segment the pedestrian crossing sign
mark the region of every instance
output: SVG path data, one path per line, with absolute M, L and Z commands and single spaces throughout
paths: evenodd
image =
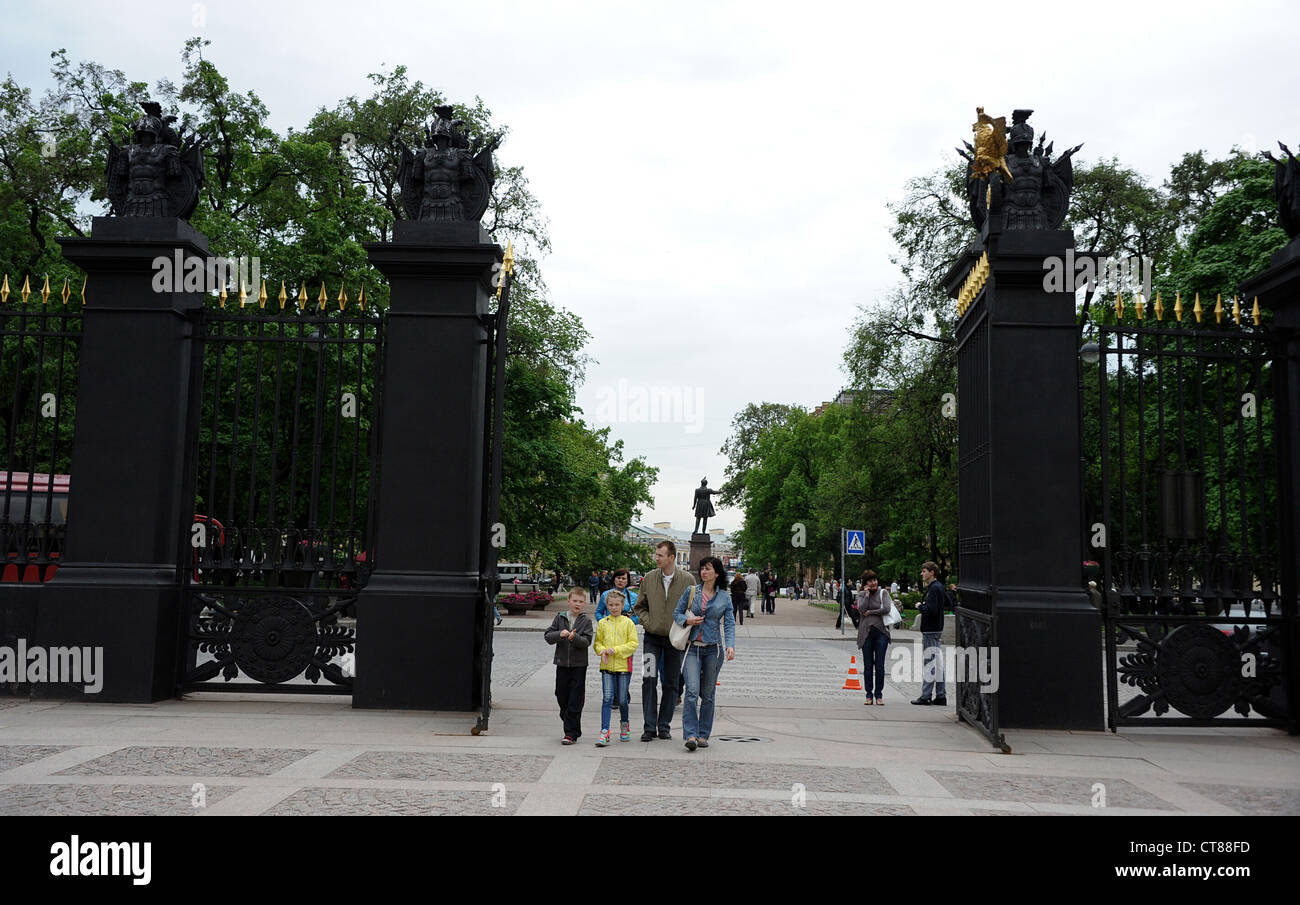
M 863 555 L 865 552 L 865 532 L 861 530 L 848 530 L 847 534 L 846 553 L 850 555 Z

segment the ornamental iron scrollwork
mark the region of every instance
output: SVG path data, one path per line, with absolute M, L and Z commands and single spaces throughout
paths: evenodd
M 1115 627 L 1121 641 L 1134 641 L 1137 649 L 1119 658 L 1116 673 L 1117 682 L 1136 688 L 1141 694 L 1119 707 L 1119 716 L 1127 718 L 1140 716 L 1150 711 L 1160 717 L 1173 709 L 1192 719 L 1210 720 L 1232 709 L 1243 717 L 1254 711 L 1268 719 L 1285 717 L 1285 709 L 1271 700 L 1272 690 L 1282 684 L 1282 665 L 1276 655 L 1277 628 L 1257 624 L 1236 626 L 1230 635 L 1207 623 L 1182 624 L 1172 628 L 1161 622 L 1143 626 L 1119 623 Z
M 355 627 L 337 624 L 339 612 L 353 600 L 347 598 L 318 610 L 292 596 L 238 597 L 230 605 L 213 595 L 196 595 L 195 606 L 200 608 L 189 638 L 195 650 L 213 658 L 199 665 L 186 677 L 186 684 L 201 682 L 220 676 L 228 682 L 239 677 L 240 673 L 261 684 L 280 685 L 301 675 L 315 684 L 323 677 L 333 684 L 351 688 L 352 681 L 333 658 L 356 651 Z

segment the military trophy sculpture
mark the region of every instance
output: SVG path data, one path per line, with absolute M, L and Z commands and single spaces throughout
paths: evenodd
M 480 146 L 477 138 L 473 143 L 464 135 L 464 121 L 454 119 L 452 106 L 435 107 L 437 118 L 425 130 L 424 146 L 413 152 L 399 136 L 394 136 L 401 153 L 399 177 L 403 208 L 408 218 L 413 221 L 454 222 L 478 222 L 486 211 L 495 177 L 491 154 L 499 144 L 500 136 L 492 136 Z
M 164 116 L 158 102 L 145 101 L 141 104 L 145 115 L 133 125 L 131 138 L 126 147 L 120 147 L 110 138 L 106 173 L 107 193 L 113 215 L 119 217 L 175 218 L 187 221 L 197 205 L 204 176 L 202 144 L 192 132 L 189 136 L 180 135 L 172 125 L 177 117 L 170 115 Z
M 1045 132 L 1034 145 L 1034 131 L 1027 121 L 1033 110 L 1019 109 L 1013 111 L 1013 123 L 1008 137 L 1005 117 L 992 118 L 977 106 L 977 120 L 972 125 L 974 145 L 968 142 L 958 152 L 968 160 L 966 184 L 972 220 L 977 230 L 982 230 L 992 213 L 1005 231 L 1060 229 L 1065 219 L 1074 179 L 1071 157 L 1082 145 L 1069 148 L 1058 160 L 1052 161 L 1053 143 L 1046 143 Z

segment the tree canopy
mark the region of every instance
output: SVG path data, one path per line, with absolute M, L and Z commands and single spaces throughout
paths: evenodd
M 384 277 L 369 266 L 363 243 L 387 240 L 400 210 L 398 136 L 411 140 L 447 99 L 399 66 L 368 76 L 372 92 L 321 107 L 308 123 L 279 132 L 268 124 L 271 112 L 253 90 L 240 90 L 206 54 L 210 42 L 194 37 L 181 48 L 179 83 L 163 80 L 151 85 L 91 61 L 74 62 L 63 49 L 52 52 L 54 86 L 38 100 L 10 74 L 0 88 L 0 273 L 60 287 L 65 277 L 78 287 L 81 275 L 62 258 L 56 237 L 88 235 L 92 217 L 107 212 L 105 165 L 110 141 L 122 142 L 145 99 L 154 99 L 204 142 L 206 180 L 191 224 L 208 236 L 211 253 L 225 257 L 256 256 L 272 297 L 283 280 L 290 295 L 324 284 L 331 299 L 345 286 L 351 298 L 364 286 L 369 304 L 382 311 L 389 295 Z M 582 422 L 572 400 L 590 359 L 585 350 L 590 337 L 579 318 L 551 299 L 540 262 L 551 249 L 546 220 L 521 165 L 509 159 L 508 141 L 497 154 L 496 179 L 484 225 L 495 242 L 515 248 L 508 349 L 502 514 L 507 528 L 503 556 L 573 570 L 641 563 L 621 535 L 650 497 L 656 471 L 639 458 L 625 461 L 622 446 Z M 482 99 L 453 107 L 472 135 L 506 134 Z

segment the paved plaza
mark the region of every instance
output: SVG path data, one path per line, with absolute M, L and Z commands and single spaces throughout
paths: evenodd
M 1300 739 L 1266 728 L 1128 729 L 1121 733 L 1006 730 L 1012 754 L 1002 754 L 945 708 L 910 706 L 920 686 L 889 682 L 885 707 L 863 706 L 863 693 L 843 690 L 854 633 L 833 630 L 834 615 L 799 602 L 781 600 L 776 615 L 749 620 L 738 630 L 737 659 L 722 669 L 712 746 L 691 754 L 683 748 L 678 715 L 671 740 L 641 743 L 639 688 L 632 692 L 633 741 L 600 749 L 591 744 L 599 730 L 599 672 L 591 666 L 581 742 L 562 748 L 549 649 L 539 633 L 550 620 L 539 614 L 508 619 L 496 635 L 491 731 L 472 737 L 475 714 L 353 710 L 347 697 L 203 694 L 149 705 L 95 705 L 0 698 L 0 814 L 485 814 L 715 814 L 1200 815 L 1300 814 Z M 897 641 L 911 641 L 912 632 L 895 632 Z

